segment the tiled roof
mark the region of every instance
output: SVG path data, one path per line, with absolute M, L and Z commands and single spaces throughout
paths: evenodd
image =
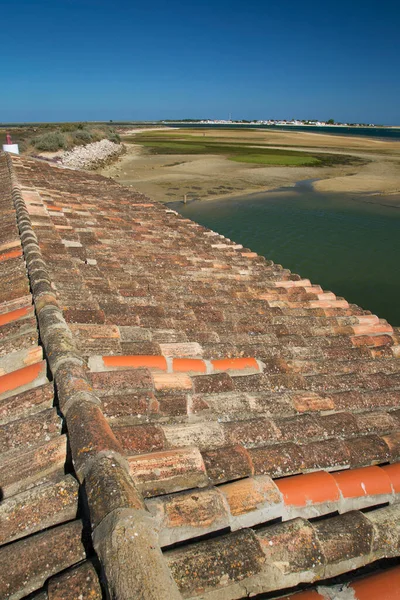
M 293 595 L 285 596 L 282 600 L 369 600 L 376 598 L 380 600 L 397 600 L 400 595 L 400 567 L 398 567 L 388 569 L 382 572 L 378 572 L 372 575 L 362 577 L 350 583 L 327 587 L 319 585 L 318 590 L 306 590 Z
M 55 405 L 54 388 L 43 354 L 32 298 L 29 277 L 24 259 L 12 195 L 12 184 L 4 153 L 0 158 L 0 386 L 0 598 L 21 598 L 47 585 L 45 596 L 51 600 L 77 598 L 76 585 L 85 594 L 85 598 L 100 599 L 102 595 L 97 574 L 91 562 L 90 538 L 84 541 L 82 515 L 78 507 L 79 486 L 67 454 L 67 436 L 62 430 L 62 418 Z M 65 574 L 60 573 L 66 569 L 71 569 Z
M 50 599 L 63 598 L 99 598 L 107 587 L 112 598 L 187 598 L 232 599 L 260 593 L 274 593 L 349 573 L 378 561 L 384 575 L 400 553 L 400 334 L 386 322 L 239 245 L 110 180 L 24 158 L 11 158 L 0 155 L 1 220 L 0 259 L 0 482 L 3 496 L 0 559 L 0 597 L 20 598 L 35 591 Z M 295 597 L 328 597 L 320 588 Z M 353 574 L 355 590 L 363 588 L 358 571 Z

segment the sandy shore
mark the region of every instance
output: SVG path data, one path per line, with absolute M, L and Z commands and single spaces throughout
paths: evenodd
M 299 167 L 265 166 L 234 162 L 220 155 L 151 155 L 145 148 L 131 143 L 127 144 L 127 151 L 119 161 L 101 170 L 102 174 L 114 178 L 122 184 L 131 186 L 157 200 L 164 202 L 178 201 L 184 198 L 206 200 L 290 186 L 301 180 L 319 180 L 314 183 L 315 189 L 326 192 L 345 192 L 376 195 L 395 196 L 400 195 L 400 143 L 368 138 L 289 131 L 233 130 L 207 130 L 207 134 L 222 141 L 252 143 L 255 147 L 259 144 L 264 146 L 297 150 L 307 152 L 325 152 L 350 155 L 363 159 L 363 164 L 322 167 L 305 166 Z M 191 130 L 190 134 L 202 138 L 205 130 Z M 167 129 L 166 136 L 172 130 Z

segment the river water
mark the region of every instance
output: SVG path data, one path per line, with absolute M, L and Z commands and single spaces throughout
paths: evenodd
M 274 261 L 333 292 L 387 320 L 393 325 L 400 326 L 400 197 L 398 207 L 386 205 L 384 197 L 321 193 L 314 191 L 310 182 L 301 182 L 293 188 L 285 188 L 247 196 L 205 202 L 175 203 L 170 205 L 181 214 L 206 226 Z

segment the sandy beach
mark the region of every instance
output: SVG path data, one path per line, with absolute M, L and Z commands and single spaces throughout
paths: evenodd
M 183 135 L 201 139 L 205 134 L 222 142 L 251 144 L 255 148 L 273 148 L 305 152 L 344 155 L 361 159 L 357 164 L 329 166 L 290 166 L 258 165 L 233 161 L 221 155 L 203 154 L 151 154 L 147 148 L 134 143 L 136 131 L 128 131 L 129 142 L 125 142 L 127 151 L 117 162 L 102 169 L 102 174 L 115 179 L 123 185 L 131 186 L 154 199 L 164 202 L 183 200 L 185 194 L 188 201 L 192 199 L 205 200 L 238 195 L 290 186 L 301 180 L 314 180 L 314 189 L 325 192 L 346 192 L 355 194 L 384 195 L 389 202 L 398 203 L 400 196 L 400 142 L 368 138 L 291 131 L 251 130 L 215 130 L 181 130 Z M 168 128 L 160 133 L 167 138 L 172 132 L 176 136 L 179 132 Z

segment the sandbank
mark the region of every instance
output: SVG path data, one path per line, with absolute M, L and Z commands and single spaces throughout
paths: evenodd
M 152 155 L 146 148 L 134 143 L 126 143 L 127 152 L 115 163 L 101 170 L 102 174 L 114 178 L 120 183 L 134 188 L 161 202 L 183 201 L 185 194 L 188 200 L 208 200 L 293 186 L 300 180 L 315 180 L 315 190 L 327 192 L 347 192 L 380 196 L 392 196 L 392 202 L 400 192 L 400 143 L 397 141 L 293 131 L 249 130 L 180 130 L 182 134 L 200 138 L 207 135 L 222 141 L 251 143 L 255 147 L 283 148 L 304 152 L 344 154 L 362 159 L 360 164 L 319 167 L 315 166 L 271 166 L 234 162 L 221 155 L 199 154 Z M 176 129 L 165 128 L 165 134 L 177 133 Z

